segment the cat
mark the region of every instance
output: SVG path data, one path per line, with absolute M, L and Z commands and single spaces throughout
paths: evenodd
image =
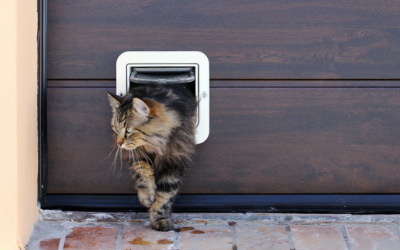
M 187 168 L 193 166 L 193 159 L 195 151 L 195 129 L 197 102 L 193 94 L 185 87 L 161 85 L 144 85 L 134 87 L 123 97 L 108 92 L 108 98 L 113 112 L 111 123 L 117 146 L 126 152 L 131 159 L 131 167 L 136 180 L 135 185 L 137 189 L 140 203 L 149 209 L 151 226 L 155 231 L 168 231 L 173 229 L 173 224 L 170 218 L 171 207 L 180 187 L 182 178 Z

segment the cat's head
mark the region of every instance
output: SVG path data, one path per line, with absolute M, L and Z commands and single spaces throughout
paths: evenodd
M 130 93 L 125 96 L 120 96 L 109 93 L 108 97 L 113 113 L 111 124 L 114 134 L 117 146 L 126 150 L 133 150 L 140 146 L 143 146 L 155 152 L 162 153 L 165 149 L 167 143 L 167 139 L 175 122 L 170 112 L 166 111 L 164 106 L 152 100 L 143 100 L 136 98 Z

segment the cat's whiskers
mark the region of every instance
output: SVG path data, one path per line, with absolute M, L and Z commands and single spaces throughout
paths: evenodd
M 138 158 L 135 150 L 136 149 L 133 149 L 133 153 L 135 157 L 136 160 L 137 158 L 137 164 L 139 164 L 140 169 L 141 167 L 139 159 L 139 156 Z M 141 171 L 141 176 L 142 174 L 142 169 Z
M 107 157 L 100 161 L 101 162 L 105 160 L 109 157 L 110 157 L 114 150 L 116 146 L 114 146 L 111 151 L 109 155 Z
M 132 156 L 132 161 L 133 159 L 132 165 L 134 166 L 136 162 L 136 159 L 133 153 L 133 152 L 132 148 L 130 151 Z
M 110 168 L 110 171 L 112 168 L 114 174 L 115 171 L 115 168 L 116 160 L 118 153 L 119 149 L 118 147 L 115 153 L 114 159 Z
M 123 151 L 121 148 L 120 153 L 120 166 L 118 178 L 120 178 L 122 175 L 123 164 L 122 157 L 122 151 Z
M 138 148 L 137 148 L 140 152 L 145 158 L 145 159 L 149 165 L 153 166 L 153 169 L 154 167 L 153 163 L 151 159 L 148 155 Z M 150 160 L 151 164 L 150 164 L 148 160 Z
M 128 150 L 130 151 L 131 163 L 132 164 L 136 163 L 135 162 L 135 159 L 133 155 L 133 150 L 132 149 Z
M 113 170 L 113 175 L 115 173 L 116 163 L 116 162 L 120 148 L 118 147 L 116 152 L 115 155 L 114 160 L 111 166 L 109 172 L 112 168 Z
M 148 154 L 138 148 L 138 150 L 152 163 L 150 164 L 154 166 L 152 161 L 150 157 L 149 158 Z
M 151 165 L 150 164 L 146 157 L 145 158 L 146 163 L 147 162 L 149 166 L 153 166 Z
M 141 174 L 142 176 L 143 169 L 142 160 L 141 160 L 139 155 L 136 151 L 135 149 L 133 150 L 136 156 L 137 156 L 138 162 L 140 166 L 141 170 Z
M 137 161 L 136 162 L 136 157 L 134 153 L 134 149 L 131 150 L 134 161 L 132 165 L 135 166 Z
M 132 160 L 131 165 L 134 166 L 136 162 L 136 159 L 133 153 L 133 149 L 128 150 L 130 151 L 131 158 Z

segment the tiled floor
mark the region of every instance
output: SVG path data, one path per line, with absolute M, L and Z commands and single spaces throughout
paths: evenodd
M 400 221 L 400 215 L 322 215 L 300 214 L 173 214 L 173 220 L 176 226 L 175 231 L 165 232 L 158 232 L 150 229 L 148 215 L 141 213 L 95 213 L 48 211 L 41 211 L 41 219 L 36 223 L 27 249 L 32 250 L 92 249 L 143 250 L 171 249 L 210 250 L 236 249 L 289 250 L 313 250 L 338 249 L 359 250 L 380 249 L 385 250 L 400 249 L 400 233 L 398 225 Z

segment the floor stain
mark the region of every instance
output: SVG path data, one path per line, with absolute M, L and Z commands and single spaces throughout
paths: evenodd
M 160 239 L 162 240 L 158 240 L 157 243 L 160 244 L 172 244 L 173 242 L 173 241 L 165 239 Z
M 192 233 L 190 234 L 204 234 L 205 232 L 201 230 L 195 230 L 190 232 Z
M 145 241 L 141 238 L 143 237 L 139 237 L 132 240 L 133 241 L 128 241 L 130 244 L 135 245 L 152 245 L 152 243 L 148 241 Z
M 205 223 L 203 224 L 206 225 L 209 223 L 207 221 L 201 220 L 193 220 L 197 223 L 201 224 Z
M 179 231 L 181 232 L 193 230 L 196 228 L 192 227 L 181 227 Z
M 60 238 L 54 238 L 50 239 L 47 239 L 40 242 L 40 244 L 39 248 L 42 249 L 58 249 L 59 241 L 60 243 Z

